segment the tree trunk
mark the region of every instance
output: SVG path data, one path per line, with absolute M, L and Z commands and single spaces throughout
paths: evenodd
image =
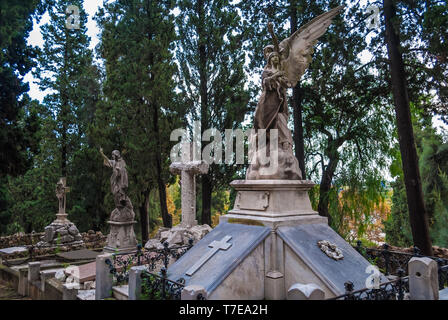
M 200 83 L 200 95 L 201 101 L 200 105 L 201 111 L 201 128 L 202 132 L 207 129 L 209 125 L 208 112 L 208 97 L 207 74 L 207 63 L 206 40 L 207 42 L 205 31 L 202 24 L 198 24 L 197 30 L 198 34 L 199 69 Z M 209 175 L 204 175 L 201 177 L 202 181 L 202 209 L 201 220 L 202 224 L 211 224 L 211 203 L 212 183 Z M 205 21 L 205 15 L 203 1 L 199 0 L 197 3 L 197 10 L 200 21 Z
M 154 113 L 153 122 L 157 149 L 155 154 L 156 162 L 157 179 L 159 198 L 162 218 L 164 227 L 171 228 L 172 226 L 172 217 L 169 213 L 167 207 L 166 192 L 166 188 L 165 183 L 162 177 L 162 173 L 161 150 L 160 137 L 158 121 L 158 107 L 154 104 L 153 109 Z
M 211 226 L 211 205 L 212 187 L 212 183 L 210 177 L 206 175 L 202 175 L 202 210 L 201 223 L 203 224 L 207 224 Z
M 150 190 L 148 189 L 142 193 L 143 199 L 142 203 L 139 207 L 140 218 L 141 230 L 142 243 L 143 245 L 148 241 L 149 237 L 149 221 L 148 217 L 149 205 L 149 200 Z
M 291 102 L 293 110 L 293 117 L 294 133 L 293 137 L 295 148 L 295 155 L 298 160 L 300 169 L 302 174 L 302 179 L 306 179 L 305 163 L 304 144 L 303 132 L 302 105 L 302 98 L 303 100 L 302 90 L 299 83 L 297 83 L 296 87 L 293 88 L 293 93 Z M 292 35 L 298 28 L 296 0 L 290 0 L 290 30 Z
M 416 149 L 412 124 L 407 90 L 406 77 L 402 56 L 399 36 L 396 32 L 397 25 L 395 25 L 396 13 L 396 9 L 393 0 L 383 0 L 386 32 L 385 38 L 390 62 L 390 66 L 392 90 L 394 101 L 400 149 L 406 190 L 410 221 L 414 243 L 425 255 L 432 255 L 432 246 L 429 234 L 428 217 L 424 202 L 419 169 L 418 164 L 418 157 Z
M 329 192 L 331 188 L 332 179 L 333 179 L 336 168 L 339 160 L 337 156 L 331 156 L 328 164 L 323 172 L 323 173 L 320 185 L 319 193 L 318 214 L 328 218 L 328 224 L 331 225 L 331 217 L 328 210 L 329 204 Z

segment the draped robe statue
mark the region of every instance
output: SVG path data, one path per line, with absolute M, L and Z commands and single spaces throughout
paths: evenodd
M 119 151 L 115 149 L 112 153 L 112 160 L 108 159 L 100 148 L 100 152 L 103 157 L 105 166 L 112 168 L 112 175 L 110 179 L 111 187 L 111 191 L 113 195 L 116 208 L 112 211 L 111 216 L 111 221 L 121 222 L 128 221 L 133 221 L 135 215 L 132 204 L 128 196 L 126 195 L 128 186 L 128 177 L 127 173 L 126 164 L 124 160 L 121 156 Z
M 293 142 L 291 133 L 287 126 L 289 115 L 286 90 L 295 86 L 310 64 L 314 45 L 320 36 L 324 34 L 333 19 L 344 7 L 340 6 L 329 11 L 319 16 L 295 32 L 288 38 L 279 43 L 272 29 L 272 24 L 268 25 L 274 44 L 264 48 L 264 56 L 267 62 L 262 75 L 262 93 L 259 99 L 255 113 L 254 124 L 255 131 L 250 138 L 250 144 L 257 147 L 255 151 L 249 154 L 250 164 L 246 174 L 246 179 L 251 180 L 264 179 L 297 180 L 302 179 L 302 174 L 292 148 Z M 260 129 L 266 130 L 265 139 L 266 143 L 260 145 L 260 139 L 263 140 L 263 134 Z M 274 141 L 271 129 L 277 129 L 278 138 Z

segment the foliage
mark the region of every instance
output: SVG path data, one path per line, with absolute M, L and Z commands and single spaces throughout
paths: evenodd
M 431 123 L 431 118 L 426 113 L 414 108 L 414 128 L 419 156 L 419 165 L 422 177 L 422 186 L 424 194 L 424 198 L 430 221 L 430 235 L 434 245 L 448 247 L 448 236 L 446 228 L 446 224 L 448 217 L 448 187 L 447 180 L 448 146 L 446 137 L 436 132 Z M 408 214 L 402 171 L 397 170 L 397 166 L 391 165 L 391 172 L 395 178 L 395 182 L 392 185 L 394 192 L 392 199 L 392 211 L 390 216 L 385 222 L 386 240 L 391 244 L 399 246 L 409 246 L 413 244 Z M 400 159 L 395 159 L 394 162 L 401 161 Z
M 202 0 L 196 1 L 182 0 L 177 4 L 180 12 L 176 19 L 176 26 L 178 30 L 179 38 L 176 55 L 180 72 L 179 86 L 181 98 L 189 113 L 190 127 L 192 120 L 200 120 L 202 132 L 210 128 L 215 128 L 223 134 L 225 129 L 234 129 L 241 126 L 246 113 L 250 110 L 249 99 L 249 93 L 245 86 L 246 76 L 244 72 L 245 54 L 242 47 L 245 35 L 242 22 L 234 4 L 221 0 Z M 212 192 L 226 188 L 235 173 L 241 166 L 222 165 L 212 164 L 207 175 L 200 178 L 202 183 L 201 194 L 202 203 L 198 208 L 201 215 L 199 220 L 203 223 L 211 223 L 212 206 Z

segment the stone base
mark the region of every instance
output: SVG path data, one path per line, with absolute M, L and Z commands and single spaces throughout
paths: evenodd
M 239 223 L 253 225 L 267 226 L 274 229 L 280 226 L 322 223 L 327 223 L 328 219 L 319 215 L 312 209 L 308 194 L 308 192 L 314 185 L 313 181 L 303 180 L 235 180 L 230 185 L 235 188 L 238 192 L 235 202 L 234 208 L 225 215 L 220 217 L 220 222 Z
M 111 221 L 107 221 L 110 225 L 110 232 L 107 239 L 107 244 L 104 248 L 104 252 L 115 253 L 129 252 L 129 253 L 137 251 L 137 242 L 134 230 L 134 225 L 136 221 L 121 222 Z
M 57 215 L 57 219 L 50 224 L 49 226 L 45 227 L 45 235 L 41 237 L 41 241 L 37 243 L 37 247 L 59 247 L 63 246 L 78 247 L 84 247 L 84 243 L 77 227 L 65 217 L 68 215 L 59 213 Z

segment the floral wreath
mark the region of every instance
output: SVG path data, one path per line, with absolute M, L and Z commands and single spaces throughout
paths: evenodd
M 335 244 L 330 242 L 327 240 L 322 240 L 317 242 L 317 244 L 322 251 L 329 257 L 335 260 L 342 260 L 344 257 L 342 252 Z

